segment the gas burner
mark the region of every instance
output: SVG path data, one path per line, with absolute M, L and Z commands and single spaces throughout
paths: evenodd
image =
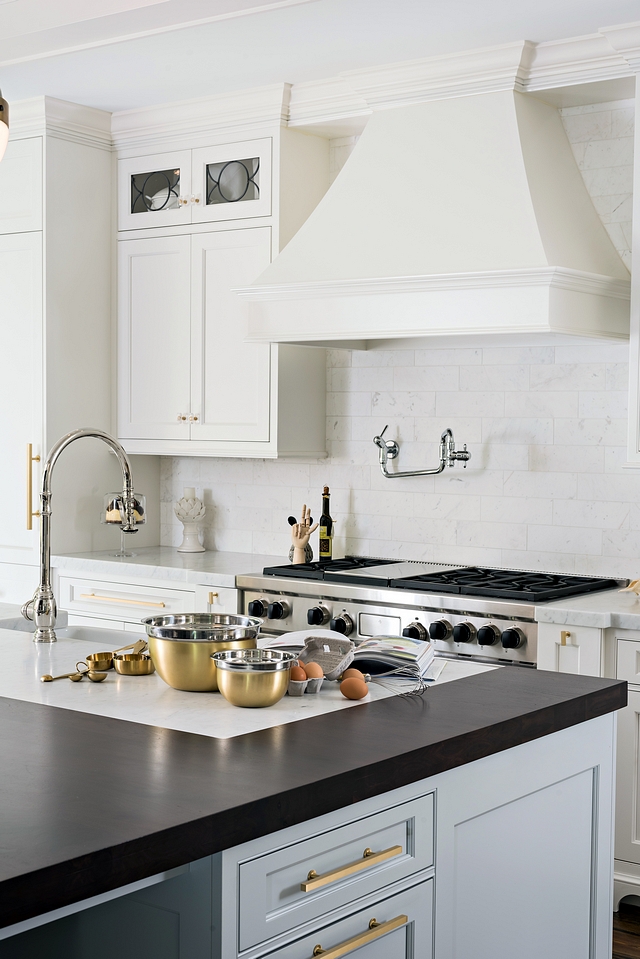
M 366 557 L 358 557 L 348 556 L 342 559 L 327 560 L 301 564 L 269 567 L 263 569 L 263 575 L 310 580 L 323 580 L 327 572 L 340 572 L 363 569 L 387 564 L 391 561 Z
M 590 592 L 616 588 L 618 584 L 617 580 L 555 574 L 470 567 L 390 580 L 390 588 L 484 597 L 492 597 L 537 603 Z

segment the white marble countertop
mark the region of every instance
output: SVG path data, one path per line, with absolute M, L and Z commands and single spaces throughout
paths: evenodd
M 633 593 L 608 590 L 579 596 L 535 607 L 535 618 L 540 623 L 551 623 L 560 625 L 589 626 L 600 628 L 640 629 L 640 599 Z
M 88 573 L 104 576 L 115 575 L 126 578 L 161 580 L 177 583 L 206 586 L 235 587 L 236 576 L 240 574 L 259 572 L 266 566 L 287 563 L 287 557 L 219 551 L 208 551 L 200 553 L 181 553 L 171 547 L 143 547 L 131 550 L 137 555 L 123 558 L 115 556 L 112 551 L 100 551 L 72 554 L 57 554 L 52 557 L 52 567 L 72 573 Z
M 358 707 L 359 703 L 345 700 L 336 683 L 325 682 L 318 694 L 292 698 L 287 696 L 272 707 L 261 709 L 245 709 L 232 706 L 218 693 L 190 693 L 169 688 L 157 674 L 139 677 L 122 676 L 111 670 L 103 683 L 95 684 L 86 679 L 74 684 L 66 679 L 44 683 L 39 680 L 42 674 L 59 675 L 73 670 L 76 663 L 89 653 L 105 649 L 113 650 L 125 641 L 137 639 L 135 634 L 119 635 L 113 631 L 92 630 L 94 635 L 103 632 L 105 636 L 93 640 L 61 638 L 54 644 L 34 644 L 30 633 L 0 629 L 0 696 L 75 710 L 113 718 L 224 739 L 342 709 Z M 462 661 L 447 661 L 437 683 L 451 681 L 492 668 Z M 407 689 L 407 684 L 386 680 L 384 685 L 373 682 L 364 703 L 386 698 Z

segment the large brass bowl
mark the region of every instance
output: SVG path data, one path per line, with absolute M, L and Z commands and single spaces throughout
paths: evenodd
M 171 687 L 187 691 L 210 692 L 218 690 L 216 665 L 211 655 L 216 651 L 255 649 L 261 620 L 227 614 L 179 614 L 174 616 L 154 617 L 144 620 L 147 630 L 150 656 L 160 677 Z
M 217 675 L 220 692 L 232 705 L 252 708 L 272 706 L 282 699 L 288 688 L 291 666 L 295 659 L 293 654 L 281 651 L 256 649 L 252 650 L 217 652 L 214 656 L 217 667 Z

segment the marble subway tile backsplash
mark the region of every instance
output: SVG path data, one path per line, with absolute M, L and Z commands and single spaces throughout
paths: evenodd
M 171 510 L 184 485 L 195 485 L 204 495 L 208 513 L 203 534 L 206 548 L 287 554 L 290 540 L 286 516 L 299 513 L 304 501 L 319 516 L 321 488 L 326 482 L 332 489 L 332 509 L 336 522 L 335 551 L 450 562 L 475 563 L 636 577 L 640 572 L 640 473 L 624 469 L 625 456 L 627 344 L 581 343 L 574 346 L 435 350 L 370 352 L 328 351 L 328 459 L 310 462 L 187 458 L 162 459 L 163 544 L 177 545 L 182 534 Z M 467 470 L 457 466 L 436 477 L 388 480 L 381 475 L 372 438 L 389 421 L 389 434 L 401 438 L 400 469 L 435 466 L 440 431 L 450 425 L 458 445 L 467 442 L 473 455 Z M 608 372 L 615 368 L 614 388 L 608 388 Z M 450 390 L 449 375 L 460 387 Z
M 461 341 L 459 347 L 365 351 L 329 351 L 327 361 L 327 459 L 310 462 L 197 458 L 162 458 L 162 545 L 178 545 L 183 532 L 172 511 L 185 486 L 196 486 L 208 505 L 203 539 L 206 548 L 287 555 L 291 539 L 286 517 L 309 503 L 316 518 L 320 515 L 322 485 L 329 484 L 336 527 L 335 555 L 351 552 L 382 556 L 635 577 L 640 576 L 640 472 L 625 469 L 628 346 L 624 343 L 584 343 L 548 345 L 468 347 Z M 633 127 L 633 101 L 620 101 L 562 109 L 560 113 L 579 167 L 602 220 L 624 262 L 630 264 Z M 450 425 L 459 446 L 466 442 L 473 456 L 467 469 L 455 467 L 436 477 L 389 480 L 381 476 L 372 437 L 389 422 L 388 434 L 401 442 L 400 469 L 435 466 L 441 430 Z M 345 138 L 332 142 L 332 178 L 337 175 L 358 138 Z

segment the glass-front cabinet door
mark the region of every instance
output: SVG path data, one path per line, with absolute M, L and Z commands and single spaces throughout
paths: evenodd
M 192 193 L 191 184 L 191 150 L 119 160 L 118 180 L 119 186 L 119 209 L 118 224 L 119 230 L 127 230 L 162 227 L 191 222 Z
M 192 222 L 206 222 L 267 216 L 271 215 L 271 137 L 192 150 L 192 177 L 193 199 L 191 206 Z

